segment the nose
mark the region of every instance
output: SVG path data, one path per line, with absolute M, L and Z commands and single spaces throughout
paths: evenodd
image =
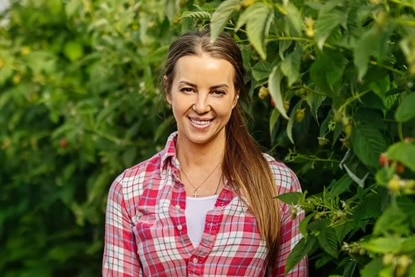
M 192 107 L 193 110 L 199 114 L 202 114 L 207 112 L 210 111 L 211 108 L 208 102 L 208 94 L 200 93 L 198 93 L 197 96 L 195 103 Z

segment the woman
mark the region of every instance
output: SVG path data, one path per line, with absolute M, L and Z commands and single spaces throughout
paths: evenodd
M 301 211 L 297 219 L 291 219 L 289 207 L 275 200 L 275 195 L 301 190 L 297 177 L 288 167 L 262 152 L 247 130 L 241 113 L 240 102 L 247 94 L 244 84 L 244 71 L 240 49 L 231 37 L 223 34 L 212 44 L 209 31 L 185 34 L 171 45 L 165 69 L 164 82 L 167 102 L 171 105 L 178 131 L 171 134 L 164 149 L 151 158 L 125 171 L 113 183 L 109 193 L 106 217 L 106 227 L 103 276 L 254 276 L 284 276 L 285 266 L 288 255 L 300 238 L 299 223 L 304 215 Z M 307 263 L 305 259 L 286 276 L 307 276 Z

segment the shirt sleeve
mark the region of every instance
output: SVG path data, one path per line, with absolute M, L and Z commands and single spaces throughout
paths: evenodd
M 105 277 L 138 277 L 143 276 L 140 263 L 137 254 L 137 248 L 133 231 L 133 226 L 123 194 L 121 182 L 122 176 L 120 175 L 113 183 L 109 191 L 106 211 L 105 234 L 105 244 L 103 257 L 102 276 Z
M 304 218 L 305 214 L 303 210 L 299 209 L 295 218 L 291 214 L 291 206 L 281 202 L 282 211 L 281 215 L 280 240 L 278 253 L 277 257 L 276 266 L 271 276 L 274 277 L 308 277 L 308 259 L 306 257 L 289 272 L 285 276 L 285 269 L 288 257 L 295 246 L 302 238 L 299 228 L 300 223 Z M 297 176 L 290 169 L 290 176 L 286 176 L 286 180 L 292 184 L 289 184 L 280 186 L 279 193 L 280 194 L 291 192 L 301 192 L 301 187 Z

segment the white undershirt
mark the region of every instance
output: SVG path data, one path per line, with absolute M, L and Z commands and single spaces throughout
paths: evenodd
M 217 199 L 218 195 L 213 195 L 213 196 L 194 198 L 196 197 L 186 197 L 186 206 L 185 213 L 188 235 L 192 243 L 195 248 L 199 245 L 203 234 L 207 212 L 213 209 Z

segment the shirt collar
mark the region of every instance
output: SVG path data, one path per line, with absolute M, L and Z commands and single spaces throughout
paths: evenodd
M 173 167 L 180 168 L 179 163 L 176 156 L 177 148 L 176 150 L 176 145 L 178 132 L 176 131 L 172 133 L 171 133 L 168 138 L 165 147 L 161 153 L 161 170 L 162 172 L 164 168 L 165 170 L 169 164 L 175 166 Z
M 180 168 L 180 164 L 176 156 L 177 150 L 176 145 L 177 147 L 177 140 L 178 132 L 176 131 L 172 133 L 171 133 L 168 138 L 164 149 L 160 152 L 161 156 L 160 172 L 163 174 L 168 173 L 164 170 L 166 170 L 170 167 L 172 167 L 172 172 L 171 172 L 177 179 L 177 172 Z M 228 183 L 230 182 L 226 181 L 225 186 L 229 191 L 233 191 L 235 189 Z

